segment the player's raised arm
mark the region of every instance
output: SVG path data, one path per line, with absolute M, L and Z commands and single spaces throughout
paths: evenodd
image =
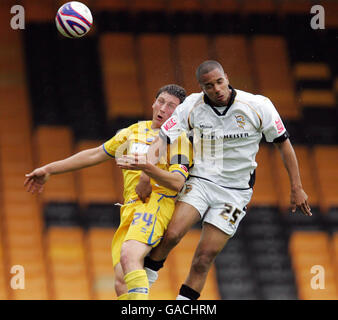
M 302 185 L 299 171 L 298 162 L 293 148 L 289 139 L 287 139 L 280 143 L 275 143 L 280 152 L 283 162 L 288 174 L 290 180 L 291 190 L 291 196 L 290 203 L 291 201 L 292 212 L 296 212 L 296 208 L 302 209 L 301 210 L 305 215 L 312 216 L 311 209 L 307 201 L 308 197 L 304 191 Z
M 85 150 L 78 153 L 68 158 L 50 163 L 42 167 L 38 168 L 34 170 L 30 173 L 26 174 L 26 178 L 24 184 L 28 192 L 36 193 L 35 192 L 41 193 L 43 190 L 43 186 L 47 181 L 51 175 L 64 173 L 76 170 L 95 165 L 110 159 L 109 155 L 106 154 L 102 146 L 98 146 L 100 147 Z

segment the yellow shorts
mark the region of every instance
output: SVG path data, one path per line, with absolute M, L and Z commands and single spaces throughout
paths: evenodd
M 158 245 L 171 219 L 175 205 L 174 197 L 164 195 L 153 192 L 150 197 L 147 203 L 143 203 L 140 199 L 132 203 L 126 204 L 121 207 L 120 220 L 120 224 L 114 235 L 112 242 L 112 254 L 114 268 L 117 263 L 120 263 L 120 255 L 123 242 L 130 240 L 136 240 L 154 247 Z

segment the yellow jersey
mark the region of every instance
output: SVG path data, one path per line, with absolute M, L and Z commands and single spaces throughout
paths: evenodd
M 160 129 L 151 129 L 152 121 L 142 121 L 121 130 L 112 138 L 103 144 L 104 151 L 110 156 L 114 158 L 118 158 L 126 154 L 132 154 L 136 153 L 141 154 L 146 154 L 151 144 L 158 134 Z M 188 169 L 192 166 L 193 152 L 192 144 L 190 142 L 185 133 L 184 133 L 171 145 L 169 145 L 167 154 L 163 156 L 157 165 L 159 168 L 171 172 L 180 172 L 187 180 L 188 174 Z M 124 191 L 123 195 L 125 204 L 138 198 L 135 189 L 139 181 L 139 178 L 142 171 L 138 170 L 123 170 L 124 186 Z M 159 185 L 153 178 L 150 181 L 153 192 L 165 195 L 165 196 L 174 197 L 178 194 L 175 191 Z

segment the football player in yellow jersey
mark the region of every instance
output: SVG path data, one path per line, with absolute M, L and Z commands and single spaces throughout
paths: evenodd
M 142 168 L 151 179 L 152 191 L 148 199 L 140 199 L 134 189 L 143 188 L 146 184 L 142 184 L 140 177 L 141 171 L 131 170 L 123 170 L 124 182 L 124 203 L 121 209 L 120 225 L 113 237 L 112 248 L 113 262 L 115 274 L 115 289 L 119 299 L 148 299 L 149 284 L 147 274 L 143 268 L 144 258 L 160 241 L 171 218 L 174 209 L 176 195 L 182 188 L 188 175 L 188 170 L 192 160 L 192 147 L 187 138 L 183 135 L 177 145 L 172 147 L 165 157 L 167 161 L 163 161 L 155 166 L 145 162 Z M 68 158 L 50 163 L 27 174 L 24 184 L 29 192 L 36 193 L 41 193 L 45 184 L 51 175 L 69 172 L 102 163 L 112 157 L 117 159 L 127 154 L 137 154 L 133 157 L 137 159 L 141 154 L 146 154 L 151 143 L 157 137 L 160 127 L 171 115 L 177 106 L 184 101 L 186 95 L 184 89 L 177 85 L 167 85 L 160 89 L 153 104 L 153 116 L 152 121 L 142 121 L 120 131 L 112 138 L 99 147 L 82 151 Z

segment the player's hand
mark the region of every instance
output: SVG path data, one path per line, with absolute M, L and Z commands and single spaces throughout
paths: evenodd
M 44 185 L 50 177 L 50 173 L 48 173 L 43 167 L 41 168 L 36 169 L 30 173 L 25 175 L 26 177 L 25 181 L 24 182 L 24 187 L 26 187 L 27 192 L 31 192 L 33 194 L 37 192 L 37 193 L 41 193 L 43 190 Z
M 117 166 L 122 169 L 131 170 L 142 170 L 146 168 L 148 164 L 146 155 L 142 154 L 143 155 L 137 154 L 133 154 L 129 155 L 124 155 L 120 158 L 116 159 Z
M 291 205 L 292 213 L 295 213 L 297 208 L 301 210 L 303 213 L 304 214 L 308 216 L 312 216 L 311 209 L 307 201 L 308 197 L 307 195 L 302 188 L 296 188 L 298 189 L 293 189 L 291 192 Z

